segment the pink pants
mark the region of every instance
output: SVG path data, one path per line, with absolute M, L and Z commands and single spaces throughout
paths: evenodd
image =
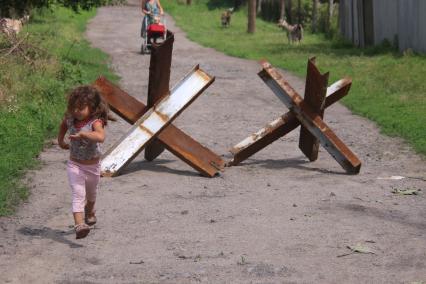
M 100 163 L 95 164 L 91 165 L 86 165 L 73 161 L 69 160 L 67 164 L 67 171 L 69 183 L 72 191 L 72 213 L 80 212 L 84 212 L 85 200 L 92 202 L 95 202 L 100 178 Z

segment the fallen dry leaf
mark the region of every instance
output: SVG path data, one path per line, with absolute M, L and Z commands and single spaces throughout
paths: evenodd
M 419 191 L 418 189 L 395 189 L 397 188 L 393 189 L 392 193 L 402 195 L 417 195 Z
M 348 248 L 353 252 L 358 253 L 371 254 L 375 254 L 375 252 L 371 250 L 371 249 L 367 247 L 362 245 L 363 244 L 358 244 L 354 246 L 349 246 L 348 244 L 347 248 Z

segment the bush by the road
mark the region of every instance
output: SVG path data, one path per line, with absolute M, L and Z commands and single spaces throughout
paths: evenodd
M 37 165 L 37 157 L 42 149 L 46 139 L 56 136 L 57 127 L 63 115 L 65 108 L 65 95 L 68 90 L 79 84 L 86 84 L 95 80 L 101 73 L 113 80 L 117 78 L 108 70 L 108 57 L 99 50 L 91 48 L 88 42 L 82 37 L 87 21 L 94 15 L 96 11 L 82 11 L 77 14 L 69 9 L 57 7 L 52 10 L 39 10 L 31 21 L 19 35 L 18 41 L 24 43 L 22 52 L 10 52 L 13 47 L 4 35 L 0 37 L 0 147 L 2 151 L 0 158 L 0 215 L 11 214 L 14 205 L 28 194 L 26 187 L 20 181 L 26 170 Z

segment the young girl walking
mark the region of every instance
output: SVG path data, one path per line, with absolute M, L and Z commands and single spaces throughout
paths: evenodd
M 67 165 L 67 170 L 68 178 L 72 193 L 72 209 L 75 225 L 76 239 L 85 238 L 90 231 L 90 226 L 96 224 L 95 207 L 96 198 L 100 176 L 100 155 L 101 157 L 100 144 L 105 140 L 105 131 L 103 127 L 107 125 L 108 111 L 108 106 L 102 99 L 98 91 L 93 86 L 80 86 L 71 91 L 68 97 L 67 109 L 61 124 L 58 136 L 58 143 L 61 148 L 70 150 L 70 155 Z M 63 140 L 68 130 L 69 132 L 69 145 Z

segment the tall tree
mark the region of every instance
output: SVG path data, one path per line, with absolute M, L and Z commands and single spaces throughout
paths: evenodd
M 327 32 L 330 32 L 332 23 L 333 12 L 334 8 L 333 0 L 328 0 L 328 10 L 327 25 L 326 30 L 327 28 Z
M 291 24 L 293 24 L 292 9 L 292 0 L 288 0 L 287 3 L 288 11 L 287 16 L 288 14 L 288 22 Z
M 280 20 L 285 20 L 285 0 L 280 0 Z
M 319 0 L 313 0 L 312 20 L 312 29 L 313 33 L 316 33 L 318 28 L 318 10 Z
M 108 4 L 112 1 L 108 0 L 0 0 L 0 17 L 20 17 L 26 14 L 30 13 L 31 9 L 35 8 L 48 7 L 54 4 L 58 4 L 72 9 L 77 12 L 80 9 L 88 10 L 95 7 Z
M 298 18 L 298 24 L 301 24 L 302 20 L 301 19 L 302 10 L 301 12 L 301 0 L 298 0 L 297 14 Z
M 234 0 L 234 7 L 233 5 L 234 11 L 240 10 L 239 9 L 242 4 L 243 4 L 243 0 Z
M 254 33 L 255 31 L 256 13 L 256 0 L 249 0 L 248 5 L 248 28 L 247 32 L 250 33 Z

